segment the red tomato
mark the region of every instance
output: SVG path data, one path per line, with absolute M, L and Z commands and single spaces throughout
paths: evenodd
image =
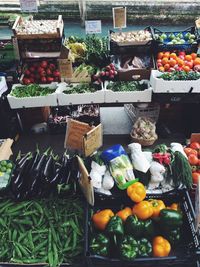
M 191 165 L 197 165 L 199 161 L 197 156 L 193 154 L 191 154 L 188 156 L 188 160 Z
M 198 142 L 193 142 L 190 144 L 190 148 L 198 150 L 199 148 L 200 150 L 200 143 Z
M 184 151 L 188 157 L 190 154 L 193 154 L 197 156 L 198 154 L 199 153 L 195 150 L 189 147 L 185 147 L 187 148 L 184 148 Z
M 200 173 L 196 172 L 193 172 L 192 175 L 193 183 L 196 184 L 197 184 L 199 179 L 200 179 Z

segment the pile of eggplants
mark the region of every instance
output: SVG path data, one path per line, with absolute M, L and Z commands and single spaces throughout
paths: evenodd
M 76 179 L 78 175 L 78 164 L 76 156 L 69 157 L 65 152 L 60 158 L 53 155 L 53 151 L 48 148 L 45 152 L 41 153 L 37 148 L 35 152 L 29 152 L 22 156 L 17 156 L 15 164 L 16 165 L 12 175 L 9 187 L 12 195 L 14 199 L 20 200 L 24 200 L 33 198 L 38 197 L 47 197 L 53 194 L 66 195 L 75 192 L 76 188 Z

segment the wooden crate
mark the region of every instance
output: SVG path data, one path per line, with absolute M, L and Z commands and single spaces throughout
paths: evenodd
M 15 37 L 19 39 L 46 39 L 61 38 L 63 33 L 64 24 L 62 19 L 62 15 L 59 15 L 57 20 L 50 20 L 55 23 L 55 31 L 51 33 L 38 33 L 36 34 L 20 33 L 17 28 L 24 24 L 24 19 L 20 16 L 17 17 L 13 26 L 12 29 Z M 38 22 L 43 23 L 47 22 L 47 20 L 33 20 L 34 22 Z

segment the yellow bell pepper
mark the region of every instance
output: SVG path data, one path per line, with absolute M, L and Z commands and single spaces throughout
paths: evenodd
M 146 195 L 146 190 L 143 184 L 139 182 L 135 182 L 134 184 L 130 185 L 127 189 L 127 194 L 130 198 L 133 201 L 137 203 L 140 202 L 145 199 Z
M 96 213 L 92 216 L 92 220 L 93 222 L 95 227 L 100 230 L 105 230 L 106 227 L 112 216 L 113 218 L 114 214 L 112 211 L 113 210 L 107 209 L 103 209 L 105 210 L 102 210 Z
M 167 240 L 161 236 L 156 236 L 153 240 L 153 256 L 156 257 L 167 257 L 169 254 L 171 250 L 171 246 L 168 240 Z
M 149 218 L 153 215 L 153 208 L 149 201 L 143 200 L 145 201 L 142 201 L 134 205 L 132 209 L 133 214 L 137 216 L 139 219 L 144 220 L 148 219 Z
M 132 211 L 130 207 L 125 207 L 125 208 L 117 212 L 116 215 L 120 217 L 123 221 L 127 221 L 126 220 L 130 215 L 132 215 Z

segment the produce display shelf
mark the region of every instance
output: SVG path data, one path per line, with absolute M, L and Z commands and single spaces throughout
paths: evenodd
M 171 202 L 176 202 L 180 203 L 181 209 L 183 212 L 183 225 L 181 231 L 181 239 L 179 245 L 173 248 L 169 256 L 167 257 L 146 257 L 137 258 L 132 261 L 123 261 L 113 256 L 118 255 L 114 251 L 111 257 L 104 257 L 92 254 L 90 251 L 89 244 L 90 243 L 92 227 L 91 222 L 91 215 L 90 208 L 89 205 L 86 214 L 85 235 L 85 245 L 84 249 L 85 255 L 87 262 L 88 267 L 100 266 L 105 267 L 118 267 L 125 266 L 129 267 L 132 266 L 134 267 L 143 266 L 147 267 L 152 266 L 160 266 L 164 267 L 173 266 L 195 266 L 199 258 L 199 240 L 198 235 L 195 230 L 194 221 L 195 216 L 193 207 L 190 198 L 188 191 L 184 189 L 180 189 L 178 190 L 174 190 L 166 193 L 160 194 L 148 194 L 146 199 L 162 199 L 167 205 L 173 203 Z M 122 205 L 133 207 L 133 202 L 125 195 L 120 198 L 116 199 L 102 199 L 98 201 L 95 201 L 95 205 L 93 209 L 94 213 L 98 210 L 107 209 L 109 208 L 115 212 L 119 210 Z
M 26 108 L 38 107 L 51 106 L 57 106 L 57 93 L 55 92 L 49 95 L 43 96 L 28 97 L 18 98 L 9 94 L 8 93 L 7 98 L 11 108 L 13 109 Z M 13 89 L 18 86 L 24 86 L 20 84 L 14 84 L 12 88 Z M 39 85 L 42 87 L 46 87 L 49 85 Z
M 177 81 L 171 80 L 164 80 L 158 77 L 162 75 L 163 73 L 156 70 L 152 70 L 150 79 L 150 83 L 153 89 L 153 92 L 156 93 L 200 93 L 200 79 L 196 80 L 175 80 Z

